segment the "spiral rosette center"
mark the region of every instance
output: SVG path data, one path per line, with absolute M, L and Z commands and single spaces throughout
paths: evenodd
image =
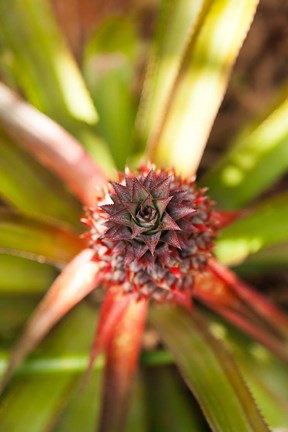
M 97 205 L 88 211 L 85 221 L 89 228 L 87 235 L 91 246 L 95 251 L 95 259 L 99 260 L 107 271 L 104 285 L 108 288 L 116 285 L 124 292 L 135 292 L 140 298 L 144 296 L 158 301 L 173 300 L 175 293 L 179 291 L 193 292 L 193 283 L 195 274 L 204 270 L 211 255 L 217 231 L 217 224 L 213 217 L 213 203 L 205 194 L 205 189 L 197 189 L 194 181 L 177 176 L 174 171 L 157 170 L 150 166 L 142 166 L 135 175 L 126 169 L 126 174 L 120 175 L 119 182 L 111 182 L 107 190 L 100 193 Z

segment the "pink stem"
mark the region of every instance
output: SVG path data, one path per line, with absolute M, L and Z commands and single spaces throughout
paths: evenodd
M 7 383 L 17 367 L 23 360 L 36 346 L 56 323 L 74 306 L 78 303 L 96 287 L 102 279 L 102 275 L 99 269 L 99 264 L 93 261 L 94 253 L 91 249 L 85 249 L 71 261 L 57 278 L 34 312 L 27 325 L 20 339 L 16 345 L 1 383 L 0 391 Z
M 280 326 L 283 333 L 287 336 L 288 334 L 288 317 L 274 305 L 267 300 L 260 294 L 255 291 L 252 287 L 242 281 L 231 271 L 225 267 L 213 260 L 210 260 L 209 265 L 210 270 L 219 278 L 228 285 L 231 289 L 237 293 L 239 297 L 252 305 L 254 309 L 258 311 L 261 315 L 267 318 L 279 328 Z
M 115 328 L 107 348 L 103 395 L 103 402 L 101 415 L 98 432 L 122 432 L 125 426 L 125 422 L 136 368 L 140 351 L 142 336 L 146 319 L 148 302 L 147 300 L 142 300 L 136 301 L 132 300 L 127 308 L 124 315 Z
M 209 302 L 207 304 L 210 308 L 214 310 L 236 326 L 241 329 L 247 334 L 262 344 L 278 357 L 287 363 L 288 361 L 288 352 L 286 347 L 277 339 L 272 337 L 265 331 L 260 328 L 255 326 L 252 322 L 250 322 L 244 317 L 238 314 L 233 311 L 226 309 L 217 307 Z
M 217 224 L 218 228 L 222 229 L 231 224 L 236 220 L 243 216 L 247 214 L 247 210 L 229 211 L 225 211 L 215 210 L 213 211 L 212 212 L 211 217 Z
M 284 361 L 288 362 L 288 351 L 285 345 L 285 336 L 283 336 L 282 328 L 276 325 L 274 321 L 269 316 L 261 314 L 261 312 L 255 308 L 255 302 L 248 301 L 240 296 L 238 292 L 231 290 L 231 287 L 214 273 L 208 273 L 197 276 L 196 285 L 194 291 L 194 297 L 199 300 L 213 310 L 244 331 L 253 338 L 261 343 L 265 346 L 272 352 Z
M 89 156 L 79 142 L 55 122 L 28 104 L 19 99 L 15 94 L 2 84 L 0 84 L 0 123 L 7 133 L 15 139 L 38 160 L 57 174 L 71 189 L 78 198 L 85 204 L 89 206 L 94 204 L 96 186 L 103 187 L 106 183 L 106 176 L 102 170 Z
M 130 296 L 120 296 L 109 290 L 106 296 L 102 306 L 98 323 L 95 333 L 94 340 L 90 355 L 87 373 L 84 381 L 86 382 L 90 374 L 93 367 L 95 361 L 100 352 L 107 347 L 107 345 L 118 323 L 124 315 L 127 308 L 131 300 Z

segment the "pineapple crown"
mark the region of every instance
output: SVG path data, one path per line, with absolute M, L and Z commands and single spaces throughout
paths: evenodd
M 125 292 L 135 291 L 139 296 L 151 297 L 160 302 L 174 297 L 174 293 L 179 290 L 192 292 L 195 272 L 204 270 L 210 257 L 216 232 L 216 224 L 211 216 L 212 203 L 205 195 L 205 189 L 197 189 L 193 179 L 185 180 L 176 175 L 174 171 L 158 170 L 151 166 L 141 166 L 135 176 L 130 170 L 119 176 L 119 182 L 111 182 L 107 192 L 102 191 L 98 200 L 98 205 L 90 209 L 85 220 L 90 229 L 87 236 L 95 252 L 95 259 L 99 260 L 107 270 L 105 286 L 109 287 L 116 284 Z

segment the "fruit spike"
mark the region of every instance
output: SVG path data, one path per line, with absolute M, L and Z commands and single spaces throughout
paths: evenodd
M 141 298 L 153 298 L 159 302 L 175 299 L 179 292 L 192 293 L 195 272 L 204 271 L 212 254 L 213 243 L 217 232 L 217 222 L 213 215 L 212 203 L 205 195 L 205 190 L 196 188 L 194 179 L 183 179 L 173 171 L 156 170 L 150 166 L 141 166 L 135 175 L 127 168 L 124 175 L 119 175 L 119 181 L 110 183 L 109 191 L 103 189 L 102 196 L 99 196 L 97 206 L 87 211 L 86 224 L 89 229 L 90 246 L 95 250 L 95 259 L 100 261 L 103 269 L 107 268 L 104 286 L 108 289 L 117 285 L 122 292 L 135 293 Z

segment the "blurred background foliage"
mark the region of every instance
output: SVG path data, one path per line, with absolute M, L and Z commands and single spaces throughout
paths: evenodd
M 80 141 L 94 159 L 109 173 L 129 165 L 136 166 L 143 156 L 147 139 L 149 152 L 160 163 L 174 163 L 185 174 L 196 167 L 185 165 L 190 153 L 176 139 L 166 146 L 170 130 L 161 124 L 163 112 L 169 108 L 168 92 L 180 68 L 186 39 L 198 8 L 205 6 L 208 10 L 213 2 L 196 2 L 192 13 L 187 2 L 161 2 L 157 0 L 49 0 L 0 0 L 0 76 L 2 81 L 41 111 L 60 124 Z M 255 205 L 240 220 L 224 230 L 218 241 L 217 256 L 286 309 L 288 305 L 288 202 L 287 191 L 288 179 L 287 28 L 288 8 L 286 0 L 261 0 L 253 24 L 234 67 L 230 82 L 214 124 L 213 121 L 224 93 L 222 69 L 216 63 L 209 81 L 217 94 L 210 103 L 210 88 L 202 83 L 208 60 L 213 59 L 212 44 L 217 38 L 225 45 L 225 27 L 212 27 L 222 14 L 216 7 L 210 10 L 209 24 L 200 28 L 199 37 L 188 52 L 182 79 L 177 82 L 175 93 L 180 94 L 175 119 L 179 113 L 181 87 L 190 76 L 187 70 L 199 68 L 199 75 L 187 82 L 198 98 L 186 109 L 190 116 L 207 111 L 207 125 L 194 119 L 196 130 L 199 124 L 199 161 L 208 138 L 208 144 L 198 170 L 200 184 L 209 187 L 210 194 L 221 208 L 236 209 Z M 57 178 L 36 161 L 1 127 L 0 132 L 0 179 L 1 189 L 0 228 L 0 372 L 4 369 L 8 352 L 35 305 L 63 266 L 81 247 L 79 219 L 82 211 L 80 203 Z M 0 409 L 0 430 L 4 432 L 92 431 L 99 412 L 99 394 L 103 359 L 99 358 L 89 386 L 84 391 L 79 385 L 80 374 L 85 368 L 101 295 L 95 293 L 83 302 L 58 325 L 36 352 L 23 366 L 3 399 Z M 154 330 L 149 328 L 144 338 L 144 351 L 126 431 L 210 431 L 206 421 L 173 365 L 173 357 L 161 350 L 152 351 L 159 342 Z M 203 310 L 212 333 L 225 342 L 234 355 L 267 421 L 272 428 L 288 427 L 287 369 L 263 348 L 223 322 L 213 314 Z M 229 65 L 230 58 L 224 49 L 219 52 L 220 66 Z M 174 52 L 173 62 L 165 64 L 165 54 Z

